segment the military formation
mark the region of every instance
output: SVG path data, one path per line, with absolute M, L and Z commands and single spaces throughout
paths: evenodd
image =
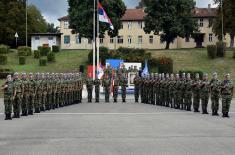
M 183 73 L 182 75 L 176 74 L 177 75 L 171 74 L 153 74 L 146 76 L 141 77 L 137 74 L 134 80 L 135 88 L 135 102 L 139 102 L 139 99 L 141 99 L 141 103 L 150 104 L 184 110 L 191 111 L 193 106 L 194 112 L 200 112 L 199 108 L 201 105 L 202 114 L 208 114 L 208 106 L 209 98 L 211 98 L 211 104 L 212 116 L 218 116 L 219 105 L 220 97 L 222 100 L 222 111 L 223 117 L 229 117 L 229 111 L 231 102 L 233 95 L 233 84 L 230 78 L 230 74 L 226 74 L 223 81 L 218 80 L 218 76 L 217 73 L 214 73 L 212 78 L 209 82 L 208 74 L 204 74 L 201 81 L 199 74 L 196 74 L 194 79 L 192 79 L 190 74 Z
M 23 73 L 20 75 L 19 73 L 15 73 L 14 76 L 8 75 L 5 84 L 3 84 L 2 89 L 4 91 L 5 117 L 6 120 L 10 120 L 13 118 L 19 118 L 23 116 L 33 115 L 34 113 L 38 113 L 49 110 L 80 103 L 82 102 L 83 76 L 79 73 L 35 73 L 37 74 L 29 73 L 30 74 Z M 13 110 L 13 116 L 11 115 Z
M 118 102 L 119 89 L 120 90 L 122 102 L 126 102 L 126 96 L 128 84 L 128 70 L 124 67 L 117 70 L 113 70 L 108 66 L 104 71 L 104 75 L 102 79 L 98 79 L 97 77 L 93 80 L 92 75 L 88 75 L 85 79 L 82 73 L 30 73 L 28 74 L 24 73 L 20 74 L 15 72 L 14 76 L 8 75 L 5 83 L 2 87 L 4 94 L 4 99 L 6 120 L 11 120 L 12 118 L 20 118 L 20 116 L 26 116 L 62 107 L 80 103 L 82 102 L 82 97 L 83 85 L 86 85 L 88 103 L 92 102 L 94 89 L 96 103 L 100 102 L 100 89 L 102 86 L 106 102 L 110 102 L 110 95 L 112 91 L 113 103 Z M 211 100 L 211 104 L 212 116 L 218 116 L 220 98 L 222 101 L 222 111 L 223 117 L 229 117 L 229 111 L 231 102 L 233 95 L 233 84 L 228 73 L 223 81 L 219 81 L 217 73 L 214 73 L 212 78 L 209 82 L 208 74 L 204 74 L 201 80 L 198 73 L 192 79 L 190 74 L 183 73 L 182 75 L 176 74 L 154 74 L 143 76 L 139 76 L 136 69 L 136 76 L 134 79 L 135 93 L 134 91 L 135 102 L 141 101 L 141 103 L 156 105 L 189 111 L 193 108 L 194 112 L 200 112 L 200 106 L 201 108 L 202 114 L 208 114 L 208 107 L 209 97 Z

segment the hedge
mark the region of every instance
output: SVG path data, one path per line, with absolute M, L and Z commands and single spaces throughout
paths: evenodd
M 7 58 L 8 60 L 7 55 L 0 55 L 0 65 L 6 65 L 7 63 Z
M 47 59 L 45 58 L 40 58 L 39 61 L 39 65 L 42 66 L 47 66 Z
M 9 51 L 9 46 L 5 45 L 0 45 L 0 54 L 7 54 Z
M 51 52 L 51 48 L 49 47 L 40 47 L 40 56 L 47 56 L 48 53 Z
M 19 65 L 25 65 L 26 63 L 26 57 L 22 56 L 20 56 L 19 59 Z
M 21 56 L 28 56 L 32 55 L 32 52 L 30 47 L 25 46 L 21 46 L 19 47 L 18 48 L 18 55 Z
M 0 79 L 4 79 L 8 76 L 6 75 L 13 75 L 13 71 L 10 69 L 0 68 Z
M 161 73 L 173 73 L 173 60 L 170 58 L 165 57 L 161 57 L 156 59 L 157 63 L 158 72 Z
M 52 52 L 58 53 L 59 51 L 60 53 L 60 46 L 54 46 L 56 45 L 52 46 Z
M 218 42 L 216 43 L 217 49 L 217 56 L 220 57 L 224 57 L 226 53 L 226 43 L 224 42 Z
M 216 58 L 217 54 L 217 49 L 216 45 L 208 45 L 207 48 L 207 53 L 208 57 L 212 59 Z
M 55 62 L 56 61 L 55 57 L 55 53 L 51 52 L 49 54 L 48 52 L 47 58 L 48 62 Z
M 201 80 L 203 76 L 203 72 L 198 70 L 180 70 L 179 73 L 180 77 L 184 72 L 186 75 L 189 73 L 191 74 L 191 78 L 194 79 L 195 79 L 197 72 L 199 75 Z
M 40 51 L 39 50 L 35 50 L 34 53 L 34 57 L 35 59 L 39 59 L 40 57 Z

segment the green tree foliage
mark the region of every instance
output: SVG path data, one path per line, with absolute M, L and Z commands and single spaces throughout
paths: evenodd
M 156 34 L 160 35 L 161 39 L 162 42 L 166 42 L 166 49 L 169 49 L 169 45 L 178 37 L 184 37 L 182 38 L 188 37 L 198 30 L 198 28 L 196 20 L 192 18 L 193 16 L 193 11 L 192 11 L 196 3 L 192 0 L 160 0 L 156 1 L 150 0 L 145 0 L 145 7 L 146 5 L 145 12 L 148 14 L 145 18 L 145 27 L 144 29 L 146 33 L 149 33 L 154 32 L 154 34 Z
M 78 33 L 83 37 L 92 39 L 93 35 L 93 1 L 91 0 L 68 0 L 69 6 L 69 18 L 70 28 L 74 29 L 73 30 L 73 33 Z M 121 27 L 121 18 L 124 14 L 126 9 L 126 7 L 123 1 L 121 0 L 102 0 L 101 2 L 105 10 L 112 22 L 114 26 L 114 30 L 112 31 L 107 24 L 103 23 L 100 23 L 100 36 L 103 37 L 105 32 L 108 31 L 108 35 L 112 37 L 114 37 L 118 35 L 118 31 Z
M 55 27 L 54 23 L 48 23 L 47 26 L 47 32 L 52 33 L 59 33 L 59 27 L 57 27 L 59 26 Z
M 0 0 L 0 37 L 0 44 L 4 44 L 12 46 L 15 46 L 15 33 L 17 32 L 19 36 L 18 40 L 18 44 L 21 45 L 25 45 L 26 18 L 25 9 L 25 0 Z M 47 28 L 46 22 L 40 12 L 35 6 L 29 4 L 28 9 L 28 33 L 39 32 L 46 32 L 46 26 Z
M 224 36 L 227 32 L 229 34 L 231 39 L 230 46 L 232 48 L 234 47 L 234 43 L 235 29 L 235 1 L 233 0 L 223 0 L 223 8 L 224 24 L 223 23 L 224 29 Z M 214 33 L 218 36 L 221 41 L 222 39 L 222 13 L 221 4 L 221 0 L 214 0 L 216 4 L 219 4 L 218 15 L 213 25 L 213 29 Z

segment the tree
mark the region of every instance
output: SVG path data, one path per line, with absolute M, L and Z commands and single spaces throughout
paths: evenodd
M 57 26 L 56 28 L 55 25 L 52 23 L 48 23 L 47 26 L 47 32 L 52 33 L 59 33 L 59 27 Z
M 223 26 L 224 33 L 223 35 L 226 35 L 228 33 L 230 36 L 230 48 L 233 48 L 234 46 L 235 27 L 235 1 L 233 0 L 223 0 L 223 15 L 224 19 Z M 218 36 L 219 40 L 222 40 L 222 16 L 221 4 L 221 0 L 214 0 L 216 4 L 219 4 L 219 8 L 218 10 L 217 17 L 214 22 L 213 26 L 213 30 L 216 35 Z
M 154 32 L 154 34 L 160 35 L 161 39 L 162 42 L 166 42 L 166 49 L 169 49 L 170 43 L 174 43 L 172 42 L 178 37 L 183 37 L 181 38 L 190 37 L 194 32 L 198 31 L 198 28 L 197 23 L 195 19 L 193 19 L 193 11 L 195 4 L 196 3 L 192 0 L 159 0 L 155 1 L 151 0 L 145 0 L 145 13 L 146 11 L 147 15 L 145 18 L 145 26 L 144 30 L 147 34 L 148 33 Z
M 92 39 L 93 37 L 93 0 L 68 0 L 69 8 L 68 13 L 69 11 L 69 18 L 70 28 L 73 29 L 72 33 L 79 33 L 80 36 L 83 37 Z M 124 14 L 126 9 L 126 7 L 123 1 L 121 0 L 102 0 L 102 4 L 105 10 L 112 22 L 114 26 L 114 30 L 111 30 L 108 25 L 104 23 L 100 23 L 100 37 L 104 37 L 105 32 L 108 31 L 108 35 L 112 37 L 114 37 L 118 35 L 118 31 L 121 27 L 121 18 Z
M 18 45 L 25 45 L 25 41 L 26 35 L 25 37 L 26 27 L 26 22 L 25 5 L 26 1 L 24 0 L 10 0 L 12 1 L 6 0 L 0 0 L 0 37 L 0 44 L 4 44 L 12 46 L 15 46 L 15 35 L 16 31 L 19 35 L 18 41 Z M 42 16 L 40 12 L 35 6 L 31 5 L 29 6 L 28 7 L 28 33 L 37 32 L 46 32 L 46 23 Z M 29 36 L 28 39 L 30 40 Z

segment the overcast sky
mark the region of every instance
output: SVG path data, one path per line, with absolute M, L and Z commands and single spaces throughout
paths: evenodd
M 60 17 L 67 15 L 67 11 L 68 7 L 67 0 L 28 0 L 30 4 L 33 4 L 37 6 L 42 13 L 45 18 L 48 21 L 46 22 L 54 23 L 57 25 L 59 25 L 59 22 L 56 20 Z M 213 4 L 213 0 L 196 0 L 197 2 L 197 7 L 207 7 L 209 3 L 210 4 Z M 128 8 L 133 8 L 138 5 L 139 0 L 124 0 Z

